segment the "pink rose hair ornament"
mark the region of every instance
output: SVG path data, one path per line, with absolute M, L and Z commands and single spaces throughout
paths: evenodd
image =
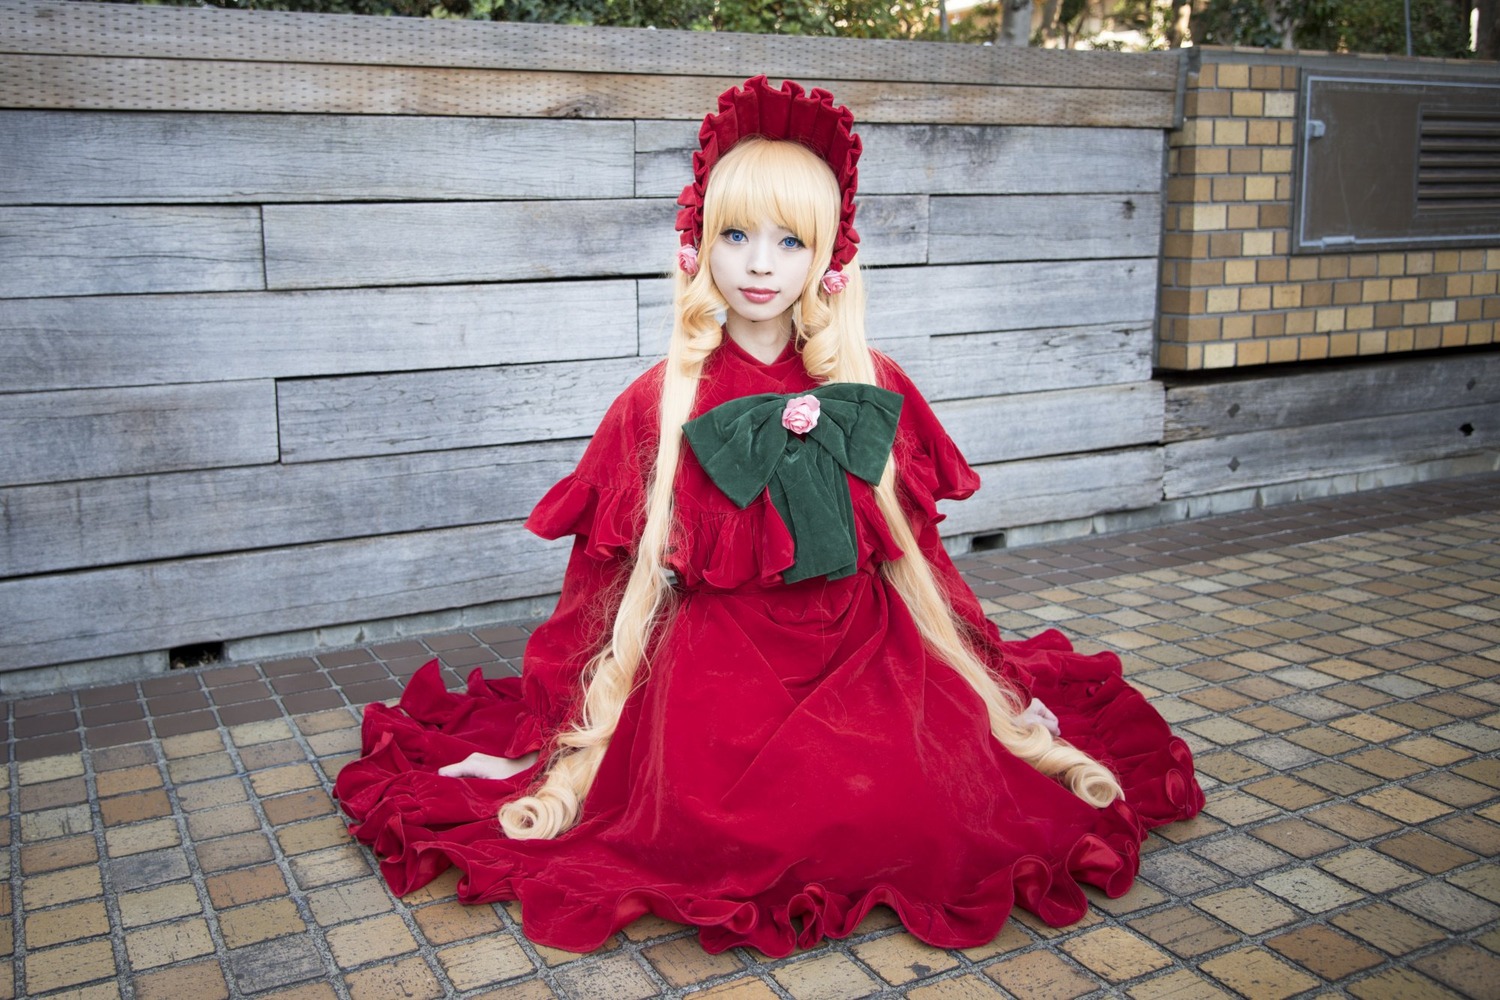
M 857 254 L 859 235 L 854 226 L 857 164 L 862 151 L 861 139 L 851 131 L 854 117 L 846 107 L 833 105 L 833 95 L 818 87 L 806 92 L 794 81 L 785 81 L 779 89 L 773 89 L 762 74 L 724 92 L 718 99 L 718 112 L 706 115 L 699 132 L 700 150 L 693 154 L 693 179 L 679 196 L 676 229 L 682 233 L 677 265 L 685 274 L 694 275 L 698 269 L 698 250 L 703 238 L 703 198 L 709 174 L 720 157 L 746 136 L 759 135 L 769 139 L 799 142 L 822 157 L 832 170 L 841 191 L 840 223 L 829 267 L 819 282 L 825 294 L 838 294 L 849 284 L 842 270 Z

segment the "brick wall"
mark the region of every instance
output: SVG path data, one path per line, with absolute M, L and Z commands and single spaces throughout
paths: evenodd
M 1156 361 L 1161 370 L 1194 371 L 1493 344 L 1500 326 L 1500 248 L 1291 255 L 1291 229 L 1299 74 L 1308 69 L 1370 71 L 1370 59 L 1203 49 L 1186 79 L 1183 125 L 1170 138 L 1161 278 L 1162 288 Z

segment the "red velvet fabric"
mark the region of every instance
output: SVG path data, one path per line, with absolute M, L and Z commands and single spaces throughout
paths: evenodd
M 782 584 L 778 574 L 793 562 L 790 537 L 765 498 L 742 511 L 714 488 L 685 448 L 671 561 L 679 582 L 676 612 L 657 640 L 646 677 L 628 703 L 578 826 L 552 841 L 511 841 L 499 832 L 496 809 L 528 787 L 535 770 L 506 781 L 440 778 L 434 771 L 475 751 L 510 756 L 541 749 L 577 707 L 580 670 L 602 640 L 642 518 L 642 477 L 654 454 L 661 367 L 649 371 L 614 403 L 577 470 L 543 498 L 527 524 L 543 537 L 577 536 L 559 608 L 530 640 L 523 678 L 485 681 L 476 670 L 465 693 L 446 692 L 432 664 L 414 676 L 397 708 L 367 707 L 362 756 L 341 771 L 335 789 L 356 837 L 373 848 L 394 891 L 403 895 L 457 864 L 463 901 L 521 900 L 526 934 L 539 943 L 580 952 L 598 948 L 614 930 L 648 912 L 696 926 L 709 952 L 747 944 L 775 957 L 851 932 L 874 905 L 890 905 L 913 935 L 940 947 L 969 947 L 992 940 L 1016 904 L 1056 926 L 1077 921 L 1087 910 L 1081 883 L 1115 896 L 1127 891 L 1137 870 L 1139 845 L 1148 827 L 1192 816 L 1203 804 L 1187 748 L 1122 676 L 1116 656 L 1077 654 L 1056 631 L 1022 642 L 1003 642 L 938 542 L 936 499 L 968 496 L 979 482 L 922 398 L 895 364 L 881 358 L 881 382 L 906 397 L 896 447 L 902 495 L 924 551 L 948 596 L 982 640 L 991 666 L 1057 713 L 1063 736 L 1112 767 L 1126 791 L 1124 801 L 1096 810 L 1004 750 L 990 735 L 979 698 L 953 670 L 927 655 L 905 607 L 876 569 L 899 554 L 864 483 L 851 479 L 862 569 L 846 579 Z M 801 391 L 813 385 L 793 351 L 765 366 L 727 342 L 707 363 L 696 414 L 745 393 Z

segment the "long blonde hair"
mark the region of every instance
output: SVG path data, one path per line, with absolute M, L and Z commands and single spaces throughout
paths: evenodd
M 589 662 L 580 718 L 559 736 L 544 779 L 531 793 L 503 805 L 499 815 L 504 834 L 515 839 L 552 838 L 574 826 L 651 645 L 671 614 L 673 597 L 663 560 L 673 522 L 673 489 L 682 449 L 681 425 L 690 418 L 704 362 L 720 344 L 724 333 L 717 317 L 726 307 L 710 276 L 715 235 L 728 228 L 751 229 L 768 220 L 795 233 L 813 250 L 814 260 L 792 318 L 805 369 L 819 381 L 877 383 L 875 362 L 864 336 L 864 292 L 857 260 L 844 267 L 849 284 L 840 295 L 823 295 L 818 282 L 828 266 L 838 223 L 839 189 L 830 168 L 815 154 L 796 143 L 753 138 L 742 140 L 715 165 L 706 189 L 699 269 L 694 276 L 676 272 L 674 325 L 661 390 L 659 443 L 647 489 L 644 526 L 635 559 L 615 613 L 609 643 Z M 1103 807 L 1122 794 L 1116 779 L 1105 767 L 1037 725 L 1017 721 L 1021 708 L 1017 694 L 987 669 L 970 645 L 966 626 L 951 610 L 897 500 L 894 459 L 890 460 L 875 491 L 878 505 L 904 557 L 881 564 L 881 571 L 908 608 L 931 654 L 961 674 L 985 704 L 992 733 L 1010 752 L 1060 780 L 1085 802 Z

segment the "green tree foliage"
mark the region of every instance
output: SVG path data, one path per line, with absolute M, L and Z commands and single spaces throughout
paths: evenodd
M 1327 51 L 1406 54 L 1406 37 L 1403 0 L 1269 0 L 1211 0 L 1193 19 L 1192 29 L 1195 40 L 1205 44 L 1281 47 L 1286 39 L 1294 48 Z M 1456 58 L 1469 57 L 1468 3 L 1460 0 L 1410 0 L 1413 55 Z

